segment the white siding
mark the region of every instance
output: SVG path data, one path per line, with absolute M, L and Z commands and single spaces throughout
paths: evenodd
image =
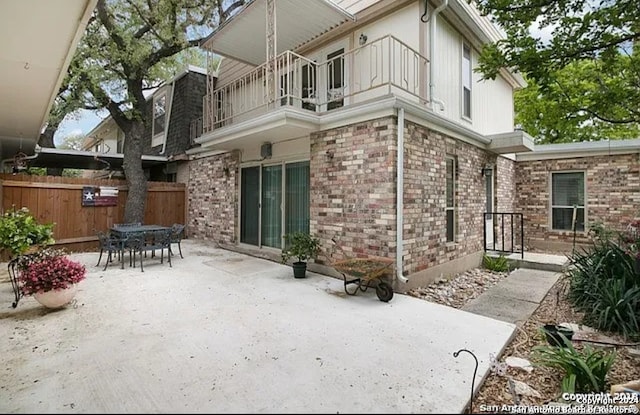
M 474 130 L 486 135 L 514 131 L 514 118 L 513 89 L 509 83 L 500 76 L 494 80 L 480 81 L 481 75 L 474 73 L 474 80 L 472 96 L 472 109 Z M 474 64 L 477 64 L 477 53 L 473 52 Z
M 356 46 L 357 41 L 361 33 L 366 34 L 369 41 L 391 34 L 417 51 L 420 51 L 420 23 L 419 2 L 413 2 L 413 3 L 395 12 L 373 22 L 357 30 L 354 36 Z
M 255 69 L 253 66 L 240 62 L 230 58 L 223 58 L 218 73 L 218 77 L 216 83 L 216 88 L 223 86 Z
M 464 37 L 457 31 L 443 18 L 437 18 L 436 53 L 430 63 L 433 67 L 435 83 L 435 98 L 444 102 L 445 108 L 444 112 L 437 111 L 451 120 L 468 126 L 482 134 L 490 134 L 513 131 L 514 112 L 513 105 L 513 88 L 500 76 L 493 81 L 481 81 L 481 74 L 473 72 L 473 81 L 471 89 L 472 105 L 471 120 L 463 119 L 462 114 L 462 48 Z M 472 66 L 476 69 L 478 62 L 478 51 L 471 47 Z
M 457 32 L 442 18 L 439 15 L 437 19 L 436 44 L 436 50 L 433 57 L 429 56 L 430 62 L 433 66 L 434 82 L 435 80 L 434 98 L 444 102 L 445 111 L 441 113 L 438 108 L 438 113 L 458 122 L 461 122 L 461 68 L 462 46 L 462 36 Z M 428 40 L 429 30 L 424 30 Z M 472 89 L 472 97 L 475 91 L 473 84 Z

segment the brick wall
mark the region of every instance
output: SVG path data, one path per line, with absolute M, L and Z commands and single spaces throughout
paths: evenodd
M 550 173 L 571 170 L 579 170 L 586 171 L 586 229 L 596 221 L 601 221 L 611 228 L 621 230 L 634 218 L 640 216 L 640 166 L 638 154 L 600 156 L 554 160 L 528 161 L 519 161 L 516 166 L 516 180 L 518 204 L 524 212 L 525 220 L 525 238 L 532 246 L 557 242 L 572 243 L 574 234 L 569 231 L 554 231 L 550 229 Z M 577 243 L 588 242 L 588 234 L 578 231 L 576 239 Z
M 312 134 L 311 139 L 311 231 L 320 238 L 324 247 L 337 258 L 343 257 L 331 248 L 333 236 L 351 256 L 375 255 L 394 258 L 396 247 L 396 177 L 397 121 L 394 116 L 376 120 Z M 409 275 L 483 250 L 483 225 L 482 216 L 485 200 L 485 191 L 481 168 L 486 163 L 496 163 L 496 156 L 470 145 L 406 121 L 405 130 L 404 222 L 404 274 Z M 458 194 L 457 236 L 456 243 L 446 243 L 446 215 L 445 211 L 446 155 L 455 156 L 457 160 Z M 330 264 L 332 257 L 322 256 L 317 262 Z
M 407 121 L 405 136 L 405 183 L 404 204 L 405 274 L 409 275 L 477 252 L 483 249 L 483 224 L 482 215 L 485 206 L 486 194 L 481 169 L 486 163 L 495 163 L 495 156 L 476 147 Z M 457 162 L 457 234 L 455 243 L 446 243 L 446 156 L 454 156 Z
M 188 204 L 188 215 L 187 230 L 190 237 L 210 240 L 220 243 L 236 243 L 238 198 L 239 158 L 239 152 L 231 152 L 215 156 L 194 160 L 189 163 Z
M 516 192 L 516 165 L 515 161 L 502 157 L 497 157 L 496 163 L 497 165 L 495 173 L 496 187 L 496 211 L 501 212 L 517 212 L 518 210 Z
M 517 204 L 516 183 L 516 162 L 512 160 L 502 157 L 496 157 L 495 185 L 496 201 L 494 211 L 501 213 L 522 213 L 522 208 Z M 522 251 L 522 237 L 521 229 L 523 217 L 518 215 L 512 216 L 508 215 L 494 216 L 493 237 L 489 237 L 489 240 L 494 239 L 496 243 L 495 248 L 502 249 L 506 251 Z
M 393 116 L 335 129 L 314 133 L 310 136 L 310 180 L 311 184 L 310 201 L 310 232 L 320 238 L 324 251 L 316 262 L 327 264 L 343 256 L 333 246 L 330 239 L 334 238 L 350 256 L 372 256 L 395 257 L 395 195 L 396 121 Z

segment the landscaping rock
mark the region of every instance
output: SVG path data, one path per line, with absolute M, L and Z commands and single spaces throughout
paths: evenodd
M 518 368 L 527 372 L 530 373 L 533 371 L 533 367 L 530 361 L 526 359 L 521 358 L 512 356 L 508 356 L 505 360 L 506 364 L 510 367 Z

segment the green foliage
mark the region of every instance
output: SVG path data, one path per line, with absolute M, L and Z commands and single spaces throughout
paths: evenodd
M 561 384 L 562 392 L 575 393 L 603 392 L 607 390 L 606 377 L 614 362 L 616 355 L 614 351 L 610 352 L 593 348 L 587 345 L 580 351 L 576 350 L 570 341 L 563 338 L 566 342 L 565 347 L 549 346 L 534 346 L 532 360 L 538 365 L 564 370 L 564 376 Z
M 640 338 L 640 280 L 634 255 L 622 248 L 611 239 L 595 240 L 592 247 L 575 252 L 569 256 L 571 265 L 568 270 L 566 276 L 569 280 L 569 299 L 575 305 L 577 309 L 585 313 L 585 322 L 599 329 L 621 333 L 628 338 L 635 339 Z
M 541 1 L 521 0 L 476 0 L 476 4 L 483 15 L 491 15 L 493 21 L 504 29 L 506 38 L 483 48 L 479 61 L 478 69 L 485 79 L 494 79 L 502 68 L 508 68 L 524 75 L 533 86 L 525 94 L 517 105 L 519 121 L 534 134 L 549 134 L 549 141 L 576 141 L 585 139 L 622 138 L 631 136 L 639 130 L 640 114 L 636 106 L 640 99 L 640 70 L 640 48 L 635 41 L 640 37 L 640 11 L 636 0 L 589 2 L 582 0 Z M 531 108 L 525 106 L 534 103 Z
M 147 185 L 140 156 L 143 152 L 145 124 L 150 125 L 151 120 L 146 118 L 147 103 L 143 91 L 162 85 L 170 73 L 175 73 L 177 67 L 183 68 L 185 63 L 180 53 L 191 48 L 195 48 L 222 22 L 247 2 L 242 0 L 230 3 L 222 0 L 98 0 L 93 15 L 88 23 L 83 37 L 77 47 L 61 92 L 57 95 L 57 101 L 64 102 L 67 108 L 72 111 L 79 108 L 97 110 L 106 108 L 118 127 L 126 133 L 124 148 L 124 171 L 130 190 L 125 207 L 124 220 L 128 222 L 143 221 Z M 194 56 L 203 54 L 194 52 Z
M 46 246 L 55 243 L 53 236 L 53 230 L 54 224 L 39 224 L 26 207 L 17 210 L 13 209 L 5 212 L 0 219 L 0 247 L 8 250 L 11 256 L 15 257 L 24 253 L 30 247 L 34 245 Z
M 612 123 L 596 117 L 591 112 L 582 110 L 590 106 L 594 111 L 596 105 L 608 107 L 596 110 L 600 114 L 613 111 L 618 105 L 626 106 L 625 96 L 622 88 L 616 88 L 620 96 L 611 97 L 611 103 L 599 94 L 605 92 L 595 78 L 601 77 L 600 68 L 589 60 L 572 64 L 554 73 L 555 82 L 542 89 L 533 79 L 529 79 L 526 88 L 516 91 L 514 101 L 516 114 L 515 121 L 524 130 L 536 138 L 536 142 L 540 144 L 585 141 L 608 139 L 632 139 L 640 136 L 640 123 Z M 625 109 L 615 110 L 623 114 Z
M 508 272 L 510 269 L 510 265 L 507 259 L 504 255 L 500 255 L 497 257 L 493 257 L 488 255 L 484 255 L 483 260 L 483 265 L 486 269 L 497 272 Z
M 284 236 L 286 248 L 282 252 L 282 262 L 286 262 L 292 257 L 297 258 L 298 262 L 304 262 L 310 259 L 315 259 L 320 251 L 320 240 L 314 237 L 305 232 L 294 232 Z

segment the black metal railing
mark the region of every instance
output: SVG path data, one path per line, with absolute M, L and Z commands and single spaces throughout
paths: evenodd
M 483 217 L 483 230 L 484 248 L 485 252 L 490 251 L 521 254 L 524 259 L 524 237 L 523 214 L 510 212 L 484 212 Z M 489 220 L 491 220 L 490 235 L 487 229 Z M 497 228 L 500 232 L 495 232 Z

